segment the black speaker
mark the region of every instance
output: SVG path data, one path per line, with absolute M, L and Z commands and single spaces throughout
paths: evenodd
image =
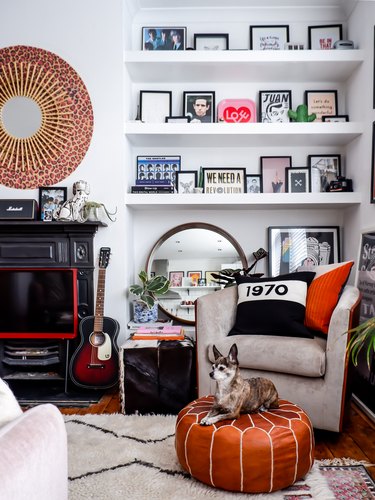
M 2 199 L 0 202 L 0 220 L 35 220 L 37 217 L 37 204 L 36 200 L 30 199 Z

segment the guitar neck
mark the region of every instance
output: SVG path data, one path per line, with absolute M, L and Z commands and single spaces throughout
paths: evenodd
M 100 268 L 98 272 L 98 279 L 96 301 L 95 313 L 94 324 L 94 332 L 99 333 L 103 331 L 104 302 L 105 290 L 105 286 L 106 268 Z

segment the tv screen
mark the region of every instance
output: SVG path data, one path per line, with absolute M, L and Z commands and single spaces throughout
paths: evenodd
M 0 268 L 0 338 L 74 338 L 77 334 L 78 319 L 77 314 L 77 269 L 67 269 L 54 268 L 44 269 L 22 269 Z

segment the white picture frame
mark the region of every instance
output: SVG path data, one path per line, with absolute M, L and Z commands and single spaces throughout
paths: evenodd
M 140 90 L 140 121 L 146 123 L 165 123 L 165 118 L 171 115 L 172 107 L 172 91 L 150 91 Z

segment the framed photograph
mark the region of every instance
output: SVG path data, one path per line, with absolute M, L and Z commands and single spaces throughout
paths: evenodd
M 349 122 L 349 115 L 324 115 L 321 117 L 322 121 L 323 122 Z
M 292 99 L 290 90 L 276 91 L 273 90 L 269 91 L 265 90 L 263 91 L 259 91 L 259 121 L 263 123 L 289 122 L 288 110 L 292 108 Z
M 202 167 L 203 177 L 203 193 L 212 194 L 237 194 L 246 192 L 246 168 L 226 167 Z
M 212 274 L 216 274 L 220 271 L 217 270 L 213 270 L 215 271 L 205 271 L 205 274 L 206 286 L 219 286 L 216 282 L 214 276 L 213 278 Z
M 308 114 L 315 113 L 316 115 L 316 122 L 322 121 L 322 116 L 327 115 L 338 115 L 338 105 L 337 90 L 305 90 L 305 103 L 308 108 Z
M 342 24 L 333 25 L 311 26 L 308 27 L 308 48 L 312 50 L 329 50 L 334 48 L 334 43 L 339 40 L 342 40 Z
M 274 156 L 260 157 L 261 165 L 261 173 L 262 177 L 263 193 L 285 193 L 286 181 L 286 169 L 291 167 L 292 160 L 292 156 L 284 156 L 278 157 Z
M 365 229 L 360 231 L 360 239 L 358 253 L 358 257 L 356 263 L 355 286 L 359 289 L 362 295 L 360 310 L 359 324 L 374 316 L 375 304 L 375 228 L 371 229 Z
M 311 187 L 310 173 L 310 167 L 292 167 L 286 169 L 286 187 L 287 192 L 292 193 L 305 193 L 310 192 Z
M 186 27 L 142 27 L 142 50 L 185 50 L 186 38 Z
M 267 26 L 250 26 L 250 50 L 283 50 L 286 43 L 289 42 L 289 25 L 273 25 Z
M 341 174 L 341 157 L 340 153 L 335 155 L 308 155 L 308 164 L 311 174 L 311 192 L 327 192 L 331 181 L 335 181 Z
M 39 202 L 40 220 L 47 222 L 54 220 L 54 212 L 56 208 L 67 200 L 67 187 L 39 187 Z
M 181 156 L 137 156 L 136 179 L 136 185 L 147 185 L 176 184 L 176 174 L 181 170 Z
M 198 286 L 202 286 L 202 287 L 206 286 L 206 279 L 204 278 L 200 278 L 198 281 Z
M 336 263 L 340 262 L 340 229 L 336 226 L 321 226 L 317 227 L 313 226 L 272 226 L 268 228 L 269 264 L 269 276 L 275 276 L 295 272 L 301 266 L 314 268 L 315 266 Z
M 197 171 L 177 171 L 176 174 L 176 183 L 177 193 L 188 194 L 194 193 L 194 188 L 197 187 Z
M 165 123 L 165 118 L 171 115 L 172 107 L 172 91 L 150 91 L 140 90 L 140 120 L 145 123 Z
M 182 281 L 184 276 L 184 272 L 182 271 L 170 271 L 169 274 L 169 280 L 171 283 L 171 287 L 181 287 L 182 285 Z
M 223 34 L 194 34 L 194 50 L 229 50 L 229 34 L 225 33 Z
M 259 174 L 247 174 L 246 177 L 246 192 L 249 193 L 262 193 L 262 176 Z
M 191 119 L 191 117 L 189 116 L 166 116 L 165 118 L 165 122 L 168 123 L 189 123 Z
M 211 123 L 215 122 L 215 91 L 192 92 L 184 91 L 183 94 L 183 115 L 191 117 L 190 123 Z
M 199 281 L 202 277 L 202 271 L 189 271 L 188 270 L 187 275 L 191 280 L 191 282 L 193 286 L 197 286 Z

